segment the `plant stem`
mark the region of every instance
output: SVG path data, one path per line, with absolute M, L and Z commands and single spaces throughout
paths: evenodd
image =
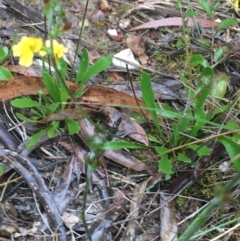
M 78 40 L 76 48 L 76 53 L 75 51 L 74 59 L 71 72 L 70 75 L 70 80 L 73 76 L 73 73 L 76 62 L 76 60 L 80 44 L 81 40 L 81 38 L 84 26 L 84 22 L 86 18 L 87 11 L 89 2 L 89 0 L 87 0 L 86 3 L 84 10 L 84 12 L 82 22 L 81 28 L 79 33 Z

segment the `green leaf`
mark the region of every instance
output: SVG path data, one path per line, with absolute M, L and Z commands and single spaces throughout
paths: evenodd
M 30 123 L 36 123 L 36 120 L 31 119 L 19 113 L 16 113 L 17 118 L 23 121 L 29 122 Z
M 186 17 L 184 18 L 196 16 L 199 14 L 197 12 L 191 9 L 188 9 L 184 15 Z
M 174 112 L 162 110 L 160 110 L 158 108 L 157 113 L 161 116 L 165 116 L 166 114 L 165 112 L 169 112 L 170 113 L 166 113 L 173 116 L 172 117 L 178 118 L 182 118 L 182 113 L 180 112 Z M 207 120 L 200 120 L 203 122 L 207 124 L 211 125 L 215 127 L 220 127 L 220 128 L 225 130 L 229 130 L 229 128 L 225 125 L 219 124 L 215 122 L 211 121 L 210 121 L 206 119 Z M 196 120 L 196 117 L 189 115 L 190 116 L 186 116 L 186 118 L 189 118 L 191 120 Z M 155 110 L 155 108 L 152 108 L 152 110 Z
M 222 114 L 226 112 L 229 108 L 229 105 L 224 105 L 220 106 L 221 107 L 215 109 L 209 113 L 208 114 L 206 118 L 208 119 L 206 120 L 210 120 L 214 117 L 220 113 Z
M 59 89 L 59 93 L 61 104 L 61 109 L 64 109 L 65 108 L 68 96 L 68 90 L 64 87 L 66 86 L 62 85 L 61 86 Z
M 200 157 L 209 155 L 212 150 L 213 149 L 209 148 L 205 145 L 204 145 L 200 147 L 197 151 L 198 156 Z
M 184 46 L 185 45 L 183 41 L 179 39 L 176 44 L 176 48 L 177 46 L 178 48 Z
M 30 110 L 33 115 L 34 115 L 38 118 L 43 118 L 43 114 L 40 112 L 34 109 L 32 109 Z
M 228 49 L 228 47 L 226 46 L 222 46 L 224 47 L 221 47 L 215 50 L 213 60 L 214 58 L 214 62 L 216 62 L 220 60 L 224 55 L 227 51 Z
M 63 59 L 65 58 L 61 58 L 58 62 L 58 65 L 60 65 L 59 69 L 62 79 L 66 79 L 67 73 L 67 64 L 65 60 Z
M 190 121 L 190 118 L 189 120 L 188 116 L 192 116 L 192 114 L 190 110 L 185 111 L 187 112 L 183 112 L 183 116 L 179 121 L 178 126 L 179 132 L 184 132 L 188 129 Z
M 201 145 L 193 144 L 195 145 L 190 145 L 189 148 L 195 151 L 197 151 L 198 148 L 199 150 L 200 146 Z
M 195 115 L 194 115 L 196 118 L 196 125 L 198 125 L 198 128 L 202 128 L 203 124 L 202 124 L 203 122 L 202 121 L 206 119 L 207 114 L 204 109 L 200 108 L 195 110 Z
M 59 126 L 60 122 L 58 121 L 52 121 L 51 124 L 56 130 Z
M 149 134 L 148 137 L 148 138 L 150 142 L 154 142 L 161 145 L 163 144 L 163 142 L 154 136 Z
M 117 141 L 115 142 L 105 142 L 103 148 L 105 150 L 113 150 L 126 149 L 124 148 L 129 149 L 137 149 L 142 148 L 146 149 L 147 147 L 143 145 L 131 142 L 125 141 Z
M 81 59 L 77 74 L 75 81 L 77 83 L 79 83 L 86 72 L 89 64 L 89 57 L 88 52 L 86 48 L 84 48 L 82 52 Z
M 201 38 L 196 40 L 198 41 L 197 42 L 201 43 L 202 45 L 209 48 L 211 45 L 211 44 L 208 40 Z
M 212 12 L 213 10 L 211 6 L 207 1 L 203 0 L 198 0 L 198 3 L 207 14 L 210 18 L 211 17 L 213 13 Z
M 86 87 L 85 85 L 81 85 L 81 87 L 76 90 L 73 96 L 75 97 L 73 98 L 77 98 L 76 99 L 82 95 Z
M 167 118 L 171 119 L 170 118 L 172 119 L 176 117 L 175 113 L 178 113 L 174 108 L 170 106 L 165 104 L 161 104 L 160 109 L 161 107 L 162 112 L 161 110 L 161 117 L 163 118 Z M 156 112 L 158 113 L 158 109 Z
M 231 120 L 228 122 L 227 121 L 227 126 L 232 130 L 240 128 L 239 127 L 239 123 L 238 125 L 235 121 Z
M 210 66 L 207 60 L 205 58 L 204 61 L 203 60 L 202 65 L 204 68 L 209 67 L 210 67 Z
M 44 129 L 40 131 L 33 135 L 30 139 L 27 145 L 27 148 L 30 148 L 34 146 L 42 136 L 46 133 L 46 129 Z
M 3 173 L 5 169 L 4 166 L 0 165 L 0 175 Z
M 186 77 L 182 76 L 181 75 L 180 79 L 184 84 L 189 85 L 190 83 L 190 82 Z
M 175 3 L 175 7 L 178 9 L 181 9 L 182 5 L 181 7 L 181 0 L 177 0 L 176 5 Z
M 177 146 L 177 144 L 180 138 L 179 137 L 179 133 L 180 135 L 179 131 L 180 131 L 177 124 L 175 123 L 173 123 L 172 126 L 172 132 L 170 138 L 171 142 L 170 140 L 171 145 L 176 146 Z
M 213 11 L 216 12 L 219 8 L 221 5 L 220 1 L 217 1 L 213 6 Z
M 42 105 L 42 107 L 44 111 L 45 115 L 48 115 L 57 111 L 61 103 L 57 102 L 58 103 L 53 103 L 49 104 L 45 103 L 43 107 Z
M 212 150 L 212 149 L 207 147 L 206 145 L 201 145 L 203 146 L 195 144 L 194 145 L 190 145 L 189 148 L 197 152 L 198 156 L 200 157 L 209 155 Z
M 194 54 L 192 57 L 191 62 L 193 64 L 191 65 L 195 67 L 196 66 L 203 63 L 204 59 L 205 58 L 201 55 L 203 54 Z
M 235 18 L 229 18 L 222 20 L 219 24 L 217 28 L 217 31 L 219 31 L 219 30 L 227 28 L 231 26 L 232 25 L 233 25 L 237 24 L 238 20 Z
M 167 155 L 164 155 L 158 162 L 158 170 L 166 174 L 171 174 L 172 172 L 172 167 L 171 160 L 169 159 Z
M 44 70 L 42 80 L 44 85 L 47 89 L 49 94 L 53 99 L 56 102 L 61 102 L 60 99 L 58 90 L 56 88 L 56 84 L 51 75 L 45 71 Z
M 200 75 L 199 79 L 200 79 L 203 84 L 203 85 L 208 86 L 212 83 L 213 75 L 214 77 L 214 72 L 212 68 L 211 67 L 208 67 L 204 68 Z
M 231 159 L 235 158 L 236 156 L 240 154 L 240 147 L 237 143 L 233 142 L 230 138 L 225 136 L 222 136 L 218 138 L 218 141 L 222 143 L 224 146 L 228 154 Z M 234 160 L 233 164 L 237 171 L 240 172 L 240 157 L 236 159 L 238 160 Z
M 192 160 L 185 155 L 181 153 L 178 153 L 177 158 L 178 161 L 181 161 L 187 163 L 192 163 Z
M 7 80 L 13 77 L 12 73 L 6 68 L 2 66 L 0 66 L 0 81 L 5 80 Z
M 47 130 L 47 136 L 50 138 L 54 137 L 55 133 L 56 133 L 56 129 L 52 126 L 50 126 Z
M 155 147 L 155 151 L 159 154 L 161 154 L 167 151 L 169 151 L 169 149 L 165 147 Z
M 3 64 L 4 60 L 8 57 L 9 51 L 7 47 L 0 47 L 0 64 Z
M 211 85 L 214 73 L 212 68 L 208 67 L 207 67 L 205 68 L 204 68 L 200 75 L 199 80 L 202 82 L 200 82 L 195 94 L 195 98 L 196 108 L 202 108 L 205 103 L 206 100 L 211 89 Z
M 152 87 L 151 80 L 149 74 L 145 73 L 144 72 L 141 76 L 140 83 L 142 93 L 142 97 L 147 107 L 150 108 L 149 111 L 151 114 L 155 124 L 158 130 L 159 134 L 161 134 L 161 127 L 160 127 L 158 118 L 156 112 L 157 111 L 152 109 L 157 109 L 156 106 L 154 97 L 154 93 Z
M 202 108 L 205 103 L 206 100 L 210 91 L 210 87 L 200 86 L 202 87 L 199 87 L 196 91 L 195 100 L 196 104 L 196 108 Z
M 224 73 L 223 73 L 220 72 L 215 74 L 213 79 L 211 88 L 210 95 L 217 101 L 222 98 L 226 94 L 227 88 L 229 81 L 228 76 Z
M 191 99 L 191 100 L 195 100 L 195 92 L 190 86 L 189 88 L 190 83 L 188 79 L 183 76 L 181 78 L 180 76 L 181 83 L 182 81 L 185 87 L 185 90 L 188 95 Z
M 206 119 L 207 114 L 203 108 L 196 108 L 195 113 L 196 121 L 194 126 L 190 134 L 190 136 L 196 137 L 199 130 L 203 128 L 205 124 L 205 123 L 202 121 Z
M 68 133 L 71 135 L 78 134 L 80 130 L 80 127 L 78 122 L 74 120 L 70 119 L 69 120 L 65 120 L 65 122 L 67 125 Z
M 17 98 L 11 101 L 11 105 L 18 108 L 24 108 L 39 107 L 42 105 L 37 101 L 32 100 L 30 97 L 24 97 L 22 98 Z
M 47 136 L 50 138 L 54 137 L 55 134 L 57 129 L 59 126 L 60 122 L 58 121 L 52 121 L 50 126 L 47 130 Z
M 105 70 L 110 66 L 112 62 L 112 58 L 109 56 L 105 56 L 107 57 L 102 57 L 98 60 L 91 66 L 90 66 L 84 74 L 81 79 L 81 84 L 85 84 L 90 78 L 103 71 L 104 70 Z

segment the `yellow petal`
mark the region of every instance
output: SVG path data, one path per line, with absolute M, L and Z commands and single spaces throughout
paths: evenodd
M 20 44 L 17 44 L 12 46 L 13 56 L 16 57 L 20 57 L 22 52 L 21 50 L 22 48 L 18 45 Z
M 60 44 L 59 44 L 55 47 L 54 52 L 55 59 L 56 57 L 58 59 L 63 57 L 63 54 L 67 52 L 69 50 L 67 48 Z
M 43 43 L 42 39 L 40 38 L 36 38 L 30 37 L 28 41 L 29 41 L 29 45 L 32 51 L 36 53 L 40 51 L 42 47 Z
M 21 57 L 20 58 L 19 64 L 26 67 L 32 66 L 31 65 L 33 61 L 33 56 L 34 56 L 33 52 L 29 49 L 27 50 L 26 48 L 25 50 Z
M 23 36 L 20 41 L 19 43 L 27 43 L 28 41 L 28 37 L 27 36 Z
M 50 40 L 46 40 L 46 43 L 45 44 L 47 48 L 50 48 Z M 54 40 L 53 39 L 53 41 L 54 41 Z
M 34 53 L 35 53 L 39 52 L 42 48 L 43 43 L 41 38 L 39 38 L 29 37 L 23 36 L 18 44 L 12 46 L 13 54 L 14 57 L 20 57 L 20 59 L 19 64 L 24 66 L 28 67 L 32 64 Z
M 39 52 L 39 55 L 44 57 L 47 53 L 46 51 L 42 50 Z

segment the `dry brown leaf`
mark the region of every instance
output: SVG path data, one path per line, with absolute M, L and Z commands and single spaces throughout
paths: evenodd
M 94 108 L 82 107 L 82 109 L 81 110 L 76 108 L 59 110 L 60 111 L 55 112 L 40 120 L 38 120 L 38 123 L 44 123 L 54 121 L 59 121 L 71 119 L 82 119 L 86 117 L 85 115 L 87 115 L 90 117 L 97 117 L 100 119 L 108 120 L 108 116 L 102 112 L 101 113 L 101 109 L 99 110 L 95 110 Z
M 143 198 L 146 195 L 145 192 L 148 182 L 149 179 L 144 181 L 135 187 L 134 191 L 132 192 L 134 193 L 130 203 L 130 208 L 129 212 L 131 214 L 128 216 L 130 221 L 129 221 L 127 226 L 124 232 L 120 241 L 131 240 L 136 240 L 136 230 L 138 226 L 138 224 L 135 220 L 140 216 L 139 208 Z
M 156 237 L 159 236 L 159 232 L 160 226 L 157 222 L 155 225 L 150 227 L 149 229 L 145 229 L 145 232 L 143 234 L 136 236 L 136 241 L 143 241 L 156 240 Z
M 79 99 L 81 101 L 104 105 L 104 104 L 123 105 L 130 108 L 131 106 L 135 107 L 140 106 L 145 107 L 144 101 L 138 100 L 138 104 L 134 97 L 128 94 L 121 91 L 110 88 L 106 86 L 96 85 L 89 85 L 84 93 Z M 10 79 L 6 81 L 0 81 L 0 101 L 4 101 L 7 100 L 26 95 L 35 95 L 40 88 L 43 92 L 47 94 L 47 91 L 42 82 L 42 78 L 34 76 L 20 76 L 22 77 L 17 77 Z M 80 86 L 69 81 L 66 81 L 66 83 L 69 87 L 71 92 L 76 91 Z M 142 110 L 145 115 L 151 120 L 151 116 L 148 111 Z M 132 109 L 137 112 L 142 113 L 139 107 Z
M 18 65 L 5 65 L 4 67 L 11 71 L 11 72 L 24 75 L 25 76 L 32 76 L 36 77 L 37 76 L 39 77 L 42 76 L 36 73 L 37 71 L 33 70 L 35 69 L 31 67 L 26 67 Z
M 78 170 L 73 170 L 76 176 L 77 175 L 83 173 L 85 174 L 86 169 L 85 164 L 85 158 L 90 154 L 86 150 L 79 145 L 77 144 L 73 144 L 73 145 L 66 142 L 59 142 L 59 144 L 65 147 L 69 152 L 73 153 L 74 157 L 77 161 L 77 164 Z M 101 180 L 107 180 L 106 176 L 103 172 L 103 170 L 96 170 L 92 173 L 92 177 L 91 177 L 93 182 L 96 183 L 100 184 Z M 106 164 L 100 158 L 100 163 L 107 171 Z M 104 186 L 106 187 L 105 183 L 104 181 Z M 75 168 L 74 165 L 73 168 Z
M 92 50 L 88 52 L 90 62 L 94 62 L 93 63 L 95 62 L 101 57 L 99 53 L 95 50 Z
M 1 81 L 0 84 L 0 101 L 3 101 L 11 99 L 17 97 L 25 95 L 32 95 L 36 94 L 38 89 L 42 89 L 46 94 L 47 92 L 44 86 L 40 77 L 32 77 L 24 76 L 22 77 L 17 77 L 10 79 L 6 81 Z
M 110 231 L 110 226 L 111 228 L 113 222 L 116 221 L 119 216 L 128 208 L 126 206 L 123 201 L 122 203 L 113 204 L 109 204 L 96 215 L 93 216 L 92 220 L 89 220 L 90 225 L 89 233 L 90 231 L 92 240 L 114 240 L 114 238 L 111 232 Z M 89 214 L 91 210 L 88 209 Z M 94 212 L 96 209 L 95 207 Z M 94 213 L 93 210 L 92 213 Z M 96 205 L 91 205 L 94 206 Z
M 83 101 L 96 103 L 104 105 L 104 104 L 121 105 L 125 105 L 126 107 L 131 109 L 131 106 L 135 107 L 139 105 L 140 106 L 145 107 L 144 101 L 138 100 L 138 104 L 136 101 L 134 97 L 128 94 L 123 92 L 106 86 L 96 85 L 92 85 L 90 86 L 89 86 L 81 97 Z M 148 111 L 144 110 L 142 110 L 145 115 L 151 120 L 151 116 Z M 141 108 L 134 108 L 134 111 L 141 113 L 142 113 L 140 109 Z
M 80 4 L 74 3 L 73 3 L 70 9 L 69 8 L 70 12 L 74 13 L 78 13 L 84 10 L 84 6 Z
M 116 151 L 106 150 L 103 155 L 109 159 L 128 168 L 138 171 L 146 171 L 150 174 L 152 174 L 153 173 L 151 169 L 141 161 L 133 156 L 131 155 L 133 154 L 120 150 Z
M 110 6 L 107 0 L 101 0 L 99 1 L 100 9 L 103 11 L 107 11 L 110 7 Z
M 78 109 L 65 109 L 61 110 L 51 114 L 48 116 L 38 121 L 40 123 L 42 123 L 54 121 L 59 121 L 71 119 L 77 119 L 84 118 L 80 110 Z
M 5 223 L 0 222 L 0 236 L 2 237 L 6 237 L 10 238 L 12 234 L 13 234 L 19 231 L 19 228 L 17 226 Z
M 103 21 L 105 18 L 105 13 L 101 10 L 97 10 L 93 12 L 90 18 L 92 22 L 101 21 Z
M 123 82 L 124 80 L 124 78 L 117 72 L 109 72 L 109 75 L 108 75 L 112 82 Z
M 110 107 L 104 107 L 100 109 L 108 116 L 108 125 L 112 126 L 111 127 L 117 122 L 119 118 L 123 118 L 122 119 L 119 125 L 118 130 L 122 132 L 130 137 L 135 140 L 146 145 L 147 146 L 149 146 L 149 143 L 146 132 L 145 131 L 139 124 L 135 123 L 128 118 L 125 114 L 123 114 L 114 108 Z
M 0 101 L 4 101 L 7 100 L 26 95 L 34 95 L 36 94 L 38 89 L 43 89 L 44 93 L 48 93 L 42 82 L 42 78 L 41 77 L 33 76 L 22 76 L 20 77 L 15 77 L 10 79 L 6 81 L 0 81 Z M 78 85 L 68 81 L 66 81 L 67 85 L 71 88 L 70 89 L 76 90 L 80 86 Z
M 7 21 L 1 20 L 0 24 L 0 28 L 6 29 L 9 30 L 15 30 L 19 28 L 21 28 L 22 24 L 18 21 L 14 19 L 8 19 Z
M 64 222 L 67 226 L 71 228 L 80 221 L 79 217 L 73 214 L 68 212 L 64 212 L 63 216 L 62 217 L 64 221 Z
M 122 34 L 118 34 L 117 36 L 115 35 L 110 35 L 108 36 L 112 39 L 110 40 L 113 40 L 117 42 L 122 42 L 123 38 L 124 40 L 124 35 Z
M 126 39 L 126 43 L 127 47 L 131 49 L 131 50 L 135 55 L 139 57 L 140 56 L 144 54 L 145 54 L 145 41 L 142 37 L 133 35 L 131 36 L 130 36 Z
M 104 152 L 103 155 L 109 159 L 128 168 L 138 171 L 146 171 L 151 174 L 152 174 L 152 170 L 146 165 L 141 161 L 133 156 L 129 153 L 120 150 L 118 151 L 113 151 L 109 150 Z M 86 141 L 93 136 L 97 134 L 97 131 L 95 127 L 86 119 L 79 119 L 78 122 L 81 127 L 81 131 L 78 135 L 85 141 Z M 100 160 L 102 165 L 105 166 L 104 162 Z
M 154 93 L 155 100 L 156 99 L 166 100 L 181 99 L 185 99 L 188 97 L 187 96 L 183 90 L 183 86 L 181 82 L 179 80 L 171 79 L 164 79 L 166 80 L 156 81 L 152 81 L 152 86 Z M 121 92 L 128 93 L 126 94 L 132 95 L 132 91 L 129 87 L 128 85 L 120 83 L 121 84 L 112 84 L 108 86 L 111 87 Z M 141 99 L 142 97 L 141 89 L 139 83 L 133 83 L 133 87 L 135 91 L 137 98 Z
M 161 212 L 161 216 L 160 221 L 161 219 L 161 225 L 160 234 L 161 238 L 160 241 L 167 241 L 171 240 L 173 241 L 177 240 L 177 236 L 178 230 L 176 216 L 176 212 L 173 199 L 170 202 L 170 199 L 172 199 L 172 196 L 167 196 L 163 194 L 161 194 L 161 199 L 160 197 L 161 203 L 161 207 L 162 205 Z
M 148 62 L 149 61 L 149 57 L 145 54 L 144 54 L 140 56 L 139 57 L 138 59 L 142 65 L 146 65 Z
M 180 17 L 172 17 L 170 18 L 166 18 L 158 20 L 150 21 L 133 28 L 129 31 L 132 31 L 144 29 L 155 28 L 169 26 L 182 26 L 182 18 Z M 202 18 L 196 18 L 196 21 L 201 27 L 206 28 L 211 28 L 212 26 L 212 22 L 213 21 Z M 195 25 L 194 19 L 190 18 L 186 21 L 187 26 L 190 27 L 194 27 Z M 219 23 L 215 21 L 214 20 L 213 26 L 216 27 L 217 27 Z

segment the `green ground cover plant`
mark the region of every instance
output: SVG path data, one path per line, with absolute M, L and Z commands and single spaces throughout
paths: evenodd
M 12 106 L 19 108 L 30 108 L 31 112 L 31 118 L 27 117 L 19 113 L 16 114 L 19 119 L 26 122 L 39 123 L 39 121 L 52 114 L 69 107 L 70 102 L 76 100 L 84 92 L 87 82 L 90 78 L 106 69 L 111 63 L 111 57 L 102 57 L 90 66 L 89 63 L 89 58 L 87 49 L 83 49 L 81 57 L 81 61 L 74 82 L 82 86 L 74 93 L 70 93 L 69 89 L 66 83 L 67 75 L 67 64 L 63 57 L 63 55 L 69 50 L 63 45 L 58 43 L 56 39 L 61 36 L 63 32 L 69 28 L 69 23 L 64 24 L 62 19 L 65 14 L 59 2 L 52 0 L 45 2 L 44 11 L 47 21 L 47 30 L 49 34 L 49 38 L 44 45 L 42 38 L 28 37 L 26 36 L 22 37 L 21 41 L 13 46 L 13 56 L 20 58 L 19 64 L 28 67 L 32 64 L 34 54 L 42 55 L 43 67 L 42 81 L 49 94 L 47 97 L 40 89 L 38 92 L 38 100 L 33 99 L 29 96 L 21 98 L 17 98 L 11 101 Z M 53 137 L 57 131 L 61 133 L 65 129 L 67 129 L 69 134 L 73 135 L 79 132 L 80 128 L 79 124 L 73 119 L 68 119 L 60 122 L 61 121 L 51 121 L 47 126 L 36 133 L 30 138 L 28 145 L 29 148 L 35 145 L 42 135 L 46 133 L 49 137 Z M 53 73 L 49 72 L 46 66 L 46 63 L 52 65 L 54 69 Z M 62 129 L 62 124 L 64 124 Z

